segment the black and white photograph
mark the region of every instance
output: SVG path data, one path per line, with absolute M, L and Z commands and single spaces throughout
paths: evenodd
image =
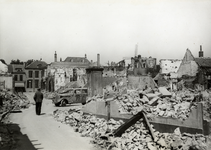
M 0 150 L 211 150 L 211 0 L 80 0 L 0 0 Z

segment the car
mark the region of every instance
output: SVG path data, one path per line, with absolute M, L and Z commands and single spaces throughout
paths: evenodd
M 53 104 L 54 102 L 55 106 L 66 106 L 68 104 L 78 103 L 82 103 L 84 105 L 86 104 L 86 100 L 88 95 L 88 89 L 86 88 L 71 88 L 65 91 L 67 92 L 64 93 L 56 93 L 56 95 L 54 99 L 53 100 Z

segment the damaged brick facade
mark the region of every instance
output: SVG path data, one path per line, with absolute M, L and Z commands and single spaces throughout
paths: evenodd
M 156 58 L 148 57 L 150 58 L 142 57 L 140 56 L 142 55 L 137 55 L 139 56 L 132 57 L 131 60 L 131 64 L 128 69 L 128 74 L 131 75 L 135 75 L 135 76 L 139 75 L 143 75 L 152 74 L 150 75 L 155 76 L 157 73 L 158 72 L 156 62 Z

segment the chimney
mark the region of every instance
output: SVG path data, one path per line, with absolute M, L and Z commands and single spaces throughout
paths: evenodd
M 85 53 L 85 58 L 87 58 L 87 55 Z
M 100 54 L 97 54 L 97 65 L 99 68 L 100 64 Z
M 54 58 L 54 62 L 57 62 L 57 55 L 55 50 Z
M 200 45 L 199 57 L 203 57 L 202 45 Z

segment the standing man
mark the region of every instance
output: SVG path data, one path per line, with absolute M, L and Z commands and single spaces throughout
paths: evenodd
M 36 93 L 35 93 L 34 97 L 33 97 L 36 103 L 36 108 L 35 108 L 37 116 L 38 115 L 42 114 L 41 113 L 41 109 L 43 97 L 43 94 L 39 88 L 38 88 Z
M 0 92 L 0 106 L 3 106 L 3 102 L 4 96 L 2 92 Z

